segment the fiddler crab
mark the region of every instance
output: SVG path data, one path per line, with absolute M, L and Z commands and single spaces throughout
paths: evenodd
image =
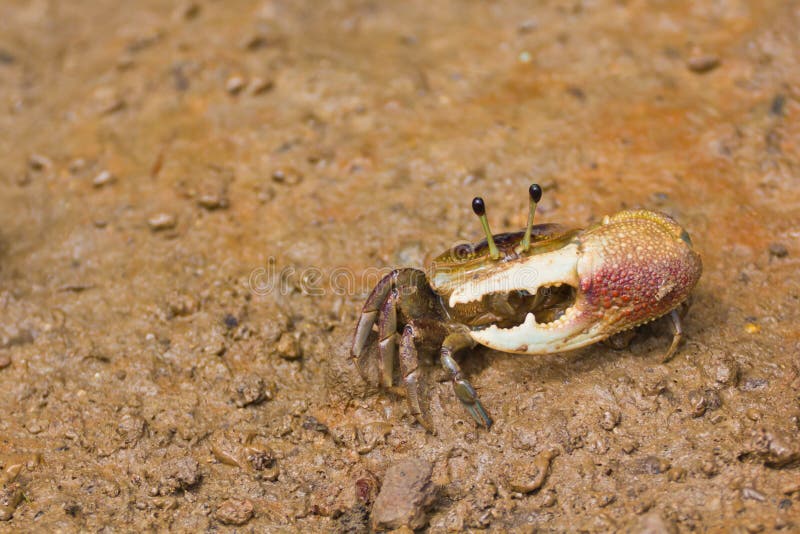
M 526 231 L 491 235 L 483 200 L 476 196 L 471 206 L 481 221 L 486 238 L 475 245 L 459 244 L 435 258 L 426 271 L 410 268 L 395 269 L 380 280 L 368 296 L 355 331 L 351 354 L 362 377 L 369 382 L 370 368 L 377 368 L 379 386 L 392 387 L 395 362 L 399 353 L 399 368 L 411 413 L 424 428 L 435 434 L 429 412 L 418 353 L 438 350 L 441 364 L 449 376 L 456 396 L 478 424 L 488 429 L 493 423 L 475 389 L 463 375 L 453 355 L 478 344 L 511 354 L 555 354 L 583 347 L 669 314 L 675 335 L 664 359 L 673 356 L 683 333 L 678 310 L 700 278 L 703 266 L 686 230 L 667 215 L 647 210 L 624 210 L 584 229 L 569 229 L 557 224 L 533 224 L 535 210 L 543 192 L 536 183 L 529 188 L 530 206 Z M 372 331 L 377 330 L 378 352 L 366 350 Z

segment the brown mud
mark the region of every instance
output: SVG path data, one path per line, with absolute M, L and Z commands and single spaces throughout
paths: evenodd
M 355 532 L 406 524 L 432 531 L 790 531 L 800 529 L 800 34 L 800 6 L 792 1 L 566 2 L 295 2 L 291 1 L 75 2 L 4 0 L 0 13 L 0 531 L 226 530 Z M 379 392 L 363 384 L 345 356 L 357 313 L 377 269 L 420 264 L 447 246 L 481 235 L 468 201 L 481 193 L 496 232 L 519 229 L 526 221 L 527 185 L 535 179 L 546 187 L 538 220 L 581 226 L 624 207 L 647 207 L 671 213 L 689 230 L 706 266 L 685 321 L 686 339 L 672 362 L 660 363 L 670 332 L 663 320 L 641 330 L 624 351 L 600 345 L 569 354 L 525 358 L 476 348 L 460 360 L 496 422 L 491 431 L 478 430 L 432 367 L 430 399 L 437 435 L 428 434 L 410 417 L 401 392 Z

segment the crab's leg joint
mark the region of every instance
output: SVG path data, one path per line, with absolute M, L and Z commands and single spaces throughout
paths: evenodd
M 467 333 L 456 332 L 449 335 L 445 338 L 441 350 L 440 361 L 445 370 L 450 374 L 455 394 L 479 426 L 490 428 L 493 422 L 480 401 L 474 387 L 463 377 L 460 367 L 453 357 L 454 353 L 461 349 L 473 347 L 475 343 Z
M 670 346 L 666 353 L 663 357 L 661 361 L 665 363 L 671 360 L 675 353 L 682 338 L 683 333 L 682 322 L 678 309 L 676 308 L 670 312 L 669 317 L 670 317 L 673 329 L 673 338 Z
M 380 311 L 381 319 L 379 323 L 380 382 L 383 387 L 392 387 L 393 370 L 397 352 L 397 318 L 396 305 L 398 294 L 396 287 L 389 294 Z
M 364 380 L 369 380 L 364 371 L 365 364 L 363 351 L 370 333 L 377 320 L 379 312 L 383 306 L 393 286 L 393 274 L 389 274 L 381 279 L 377 285 L 373 288 L 364 305 L 357 325 L 351 350 L 351 356 Z
M 526 252 L 530 249 L 531 236 L 535 213 L 538 202 L 541 200 L 542 194 L 542 189 L 539 185 L 534 183 L 529 187 L 529 195 L 530 199 L 529 212 L 526 230 L 518 252 Z
M 495 243 L 488 221 L 484 200 L 480 197 L 475 197 L 472 202 L 472 208 L 474 212 L 480 219 L 486 238 L 490 253 L 491 259 L 495 260 L 499 258 L 499 251 Z
M 416 343 L 421 340 L 422 331 L 412 324 L 408 324 L 404 327 L 400 342 L 400 356 L 399 360 L 400 370 L 407 393 L 407 400 L 410 412 L 421 425 L 431 433 L 435 435 L 436 431 L 430 416 L 427 400 L 422 382 L 423 378 L 419 368 L 418 354 Z

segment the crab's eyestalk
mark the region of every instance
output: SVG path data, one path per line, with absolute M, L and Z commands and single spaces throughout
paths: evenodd
M 525 234 L 520 245 L 518 252 L 526 252 L 530 249 L 531 236 L 535 213 L 538 202 L 541 200 L 542 192 L 542 188 L 536 183 L 530 185 L 529 192 L 530 200 L 528 220 Z
M 472 208 L 474 212 L 480 219 L 486 238 L 489 249 L 491 259 L 495 260 L 499 258 L 499 251 L 495 243 L 492 232 L 491 232 L 486 214 L 486 210 L 484 200 L 480 197 L 475 197 L 472 202 Z

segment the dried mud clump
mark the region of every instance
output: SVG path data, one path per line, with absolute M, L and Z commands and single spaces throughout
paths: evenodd
M 12 483 L 0 490 L 0 521 L 7 521 L 12 518 L 15 510 L 23 498 L 23 493 L 20 485 L 16 483 Z
M 380 491 L 373 506 L 372 513 L 372 525 L 375 530 L 383 530 L 407 527 L 415 530 L 424 527 L 428 520 L 426 511 L 436 498 L 436 489 L 431 480 L 432 466 L 429 462 L 419 459 L 406 459 L 391 466 L 387 471 Z
M 244 524 L 252 518 L 254 514 L 254 507 L 252 502 L 246 499 L 228 499 L 221 504 L 214 514 L 214 518 L 221 523 L 227 525 L 234 525 L 239 526 Z
M 178 491 L 190 489 L 200 482 L 202 476 L 199 469 L 199 465 L 197 461 L 190 457 L 185 457 L 174 460 L 168 461 L 157 470 L 156 474 L 158 478 L 157 484 L 151 489 L 151 493 L 155 496 L 167 496 L 177 493 Z
M 800 463 L 800 448 L 796 439 L 780 432 L 760 427 L 752 432 L 750 440 L 745 449 L 739 456 L 739 460 L 756 459 L 768 467 L 779 468 L 793 466 Z

